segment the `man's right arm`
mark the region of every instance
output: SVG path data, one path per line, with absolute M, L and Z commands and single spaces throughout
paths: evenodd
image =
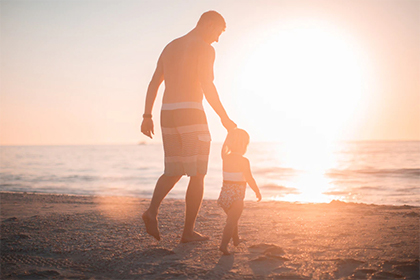
M 141 125 L 141 132 L 147 136 L 151 138 L 154 133 L 154 127 L 151 115 L 153 107 L 157 94 L 159 88 L 164 79 L 163 71 L 163 67 L 161 58 L 160 57 L 156 68 L 152 78 L 149 84 L 146 96 L 145 104 L 145 108 L 143 117 L 143 121 Z
M 210 46 L 203 50 L 200 61 L 199 70 L 200 68 L 200 80 L 201 86 L 207 101 L 216 113 L 220 118 L 223 125 L 228 131 L 234 128 L 236 128 L 236 124 L 229 118 L 221 102 L 216 88 L 213 81 L 214 81 L 213 67 L 215 58 L 215 53 L 213 48 Z

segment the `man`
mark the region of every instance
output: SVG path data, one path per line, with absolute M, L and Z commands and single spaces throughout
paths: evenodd
M 147 92 L 141 132 L 151 138 L 154 133 L 154 129 L 151 112 L 160 85 L 165 79 L 165 91 L 163 97 L 161 113 L 161 121 L 162 137 L 165 155 L 165 168 L 164 173 L 158 180 L 149 207 L 142 216 L 147 232 L 155 238 L 160 241 L 157 217 L 159 207 L 162 201 L 183 175 L 188 175 L 190 179 L 186 195 L 186 212 L 184 228 L 180 242 L 204 241 L 210 238 L 194 231 L 195 221 L 203 199 L 204 177 L 207 172 L 207 166 L 211 140 L 205 113 L 202 106 L 203 95 L 220 118 L 223 125 L 227 130 L 235 128 L 236 124 L 230 119 L 221 103 L 214 82 L 213 67 L 215 56 L 215 52 L 211 44 L 218 41 L 220 36 L 226 27 L 225 19 L 218 13 L 214 11 L 208 11 L 201 16 L 195 28 L 186 35 L 171 42 L 165 47 L 159 59 Z

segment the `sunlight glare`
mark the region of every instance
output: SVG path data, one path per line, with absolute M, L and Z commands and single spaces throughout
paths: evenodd
M 298 193 L 290 193 L 283 196 L 270 198 L 272 200 L 279 200 L 292 202 L 297 201 L 301 202 L 322 203 L 330 202 L 334 197 L 324 194 L 333 186 L 330 179 L 325 176 L 326 172 L 337 164 L 335 155 L 336 143 L 332 143 L 323 141 L 296 141 L 290 142 L 279 143 L 278 149 L 275 151 L 281 165 L 292 169 L 298 171 L 296 176 L 285 182 L 287 188 L 295 189 Z M 283 182 L 278 184 L 283 184 Z
M 266 123 L 263 130 L 276 141 L 317 138 L 325 140 L 336 140 L 345 129 L 346 125 L 353 115 L 362 96 L 362 75 L 361 62 L 351 43 L 343 36 L 333 29 L 321 24 L 307 23 L 300 23 L 282 27 L 270 33 L 250 55 L 240 73 L 243 99 L 253 107 L 259 106 L 262 121 L 255 121 L 256 124 Z M 272 128 L 274 122 L 277 128 Z

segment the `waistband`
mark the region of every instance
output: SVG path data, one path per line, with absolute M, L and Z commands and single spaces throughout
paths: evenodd
M 244 182 L 246 181 L 244 177 L 242 172 L 225 172 L 224 170 L 223 175 L 223 180 L 227 181 Z
M 168 110 L 185 109 L 195 109 L 204 110 L 202 103 L 198 102 L 180 102 L 178 103 L 166 103 L 162 104 L 162 106 L 161 110 Z

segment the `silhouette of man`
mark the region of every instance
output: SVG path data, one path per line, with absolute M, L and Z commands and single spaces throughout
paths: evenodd
M 180 242 L 204 241 L 210 238 L 194 231 L 196 218 L 203 199 L 204 177 L 206 175 L 211 141 L 206 116 L 202 105 L 203 95 L 220 118 L 223 126 L 228 130 L 235 128 L 236 124 L 229 118 L 220 100 L 214 83 L 213 66 L 215 58 L 215 52 L 211 44 L 218 41 L 220 36 L 226 27 L 225 19 L 218 13 L 214 11 L 208 11 L 201 16 L 195 28 L 184 36 L 174 40 L 165 47 L 158 61 L 157 66 L 148 87 L 146 98 L 141 132 L 151 138 L 154 133 L 154 127 L 151 114 L 154 102 L 160 85 L 165 79 L 165 89 L 163 97 L 161 112 L 161 123 L 162 135 L 165 157 L 165 168 L 164 173 L 157 181 L 149 207 L 142 216 L 147 232 L 155 238 L 160 241 L 157 217 L 159 207 L 162 201 L 184 174 L 190 177 L 188 188 L 186 194 L 186 211 L 184 229 Z

